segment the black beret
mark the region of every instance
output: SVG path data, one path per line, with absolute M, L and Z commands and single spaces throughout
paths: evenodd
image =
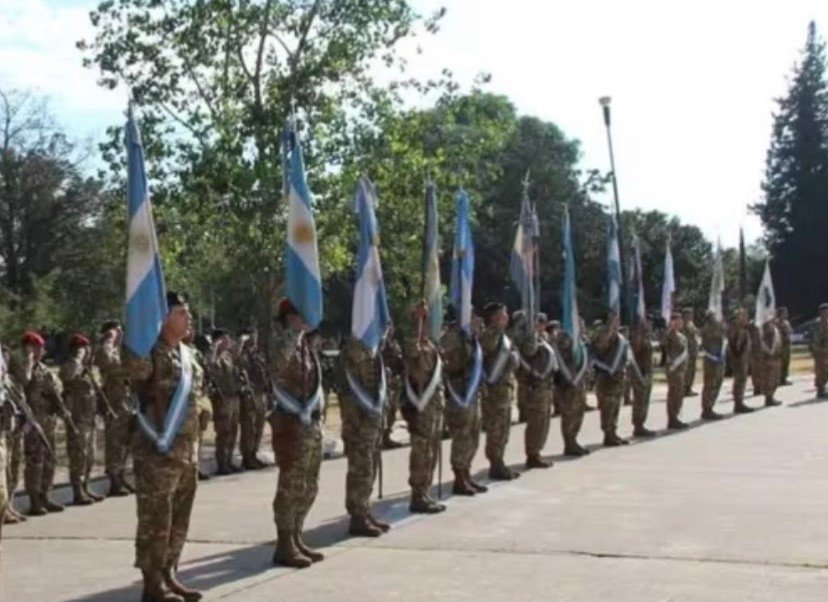
M 110 330 L 117 328 L 120 328 L 120 323 L 115 320 L 110 320 L 103 323 L 100 330 L 101 334 L 105 333 Z
M 166 298 L 168 309 L 170 310 L 175 307 L 187 304 L 188 302 L 186 298 L 182 293 L 175 292 L 169 291 L 171 292 L 167 292 Z
M 228 334 L 227 330 L 219 328 L 216 328 L 212 330 L 211 334 L 211 338 L 214 342 L 215 341 L 222 337 L 227 336 Z

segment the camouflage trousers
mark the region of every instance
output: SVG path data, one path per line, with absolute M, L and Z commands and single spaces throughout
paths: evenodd
M 5 434 L 0 428 L 0 545 L 2 538 L 2 527 L 7 506 L 9 502 L 9 493 L 6 486 L 5 472 L 7 463 L 6 442 Z M 0 423 L 4 420 L 0 415 Z M 0 554 L 1 559 L 2 554 Z
M 370 500 L 377 474 L 377 460 L 384 424 L 383 415 L 370 414 L 365 410 L 348 394 L 343 394 L 340 398 L 340 410 L 342 422 L 342 436 L 347 463 L 345 502 L 347 514 L 357 517 L 367 517 L 370 513 Z
M 135 567 L 143 570 L 156 571 L 177 565 L 186 539 L 197 485 L 197 452 L 180 455 L 160 454 L 144 435 L 137 435 L 133 447 L 133 462 L 135 477 L 137 515 L 138 521 L 135 545 Z M 193 441 L 189 446 L 198 446 Z
M 105 471 L 107 475 L 122 475 L 125 470 L 130 448 L 131 428 L 134 417 L 118 405 L 114 405 L 116 400 L 110 397 L 118 417 L 114 418 L 107 413 L 104 418 L 105 426 Z
M 774 399 L 774 395 L 780 383 L 781 367 L 781 358 L 767 357 L 763 357 L 761 378 L 762 386 L 761 391 L 765 398 L 766 403 Z
M 437 391 L 423 410 L 417 413 L 410 426 L 411 434 L 411 447 L 409 459 L 409 484 L 411 488 L 413 498 L 421 498 L 426 497 L 433 482 L 434 473 L 439 457 L 439 449 L 442 444 L 441 436 L 444 405 L 442 393 Z
M 398 411 L 400 407 L 400 402 L 402 391 L 402 379 L 398 376 L 390 375 L 387 381 L 387 403 L 384 416 L 385 423 L 384 432 L 384 437 L 390 437 L 395 423 Z
M 780 384 L 788 381 L 790 367 L 791 355 L 791 344 L 787 343 L 782 345 L 782 354 L 780 371 Z
M 815 384 L 818 393 L 824 393 L 826 388 L 826 384 L 828 384 L 828 356 L 814 355 L 814 362 Z
M 239 425 L 240 403 L 239 397 L 229 396 L 213 399 L 213 419 L 216 436 L 215 441 L 215 455 L 217 466 L 221 468 L 230 465 L 238 436 Z
M 273 503 L 274 520 L 279 531 L 301 532 L 307 515 L 315 500 L 318 492 L 318 484 L 322 455 L 322 446 L 323 438 L 321 426 L 317 420 L 307 426 L 302 425 L 297 416 L 278 410 L 271 414 L 270 419 L 273 430 L 273 446 L 279 469 L 277 488 Z
M 755 395 L 761 394 L 762 388 L 762 357 L 758 354 L 752 353 L 750 359 L 750 373 L 751 381 Z
M 247 462 L 255 460 L 263 437 L 266 409 L 266 400 L 263 392 L 253 392 L 242 397 L 239 412 L 240 436 L 240 449 L 243 461 Z
M 39 434 L 32 429 L 24 436 L 24 453 L 25 457 L 24 484 L 25 490 L 31 499 L 48 494 L 52 487 L 55 473 L 55 460 L 49 453 Z M 57 418 L 52 415 L 36 417 L 53 452 L 56 453 L 56 434 Z
M 672 371 L 667 371 L 668 390 L 667 397 L 667 414 L 669 423 L 679 420 L 686 391 L 686 365 L 680 366 Z
M 560 406 L 561 416 L 561 423 L 560 425 L 562 437 L 565 447 L 571 447 L 577 445 L 577 437 L 581 429 L 586 406 L 586 394 L 583 384 L 574 386 L 572 385 L 563 385 L 556 388 L 555 393 L 555 398 L 558 402 Z
M 518 379 L 517 381 L 516 392 L 518 415 L 518 422 L 521 423 L 526 422 L 526 400 L 530 385 L 526 380 Z
M 732 395 L 735 405 L 740 405 L 744 402 L 745 391 L 747 383 L 749 367 L 749 361 L 747 357 L 733 357 L 731 360 L 731 367 L 733 380 L 732 389 Z
M 94 463 L 95 455 L 95 423 L 93 415 L 91 421 L 85 416 L 83 420 L 78 416 L 73 415 L 73 419 L 77 428 L 77 432 L 67 431 L 67 451 L 69 458 L 70 483 L 74 486 L 88 483 Z
M 687 362 L 686 366 L 685 377 L 685 395 L 690 393 L 692 389 L 695 379 L 697 367 L 697 355 L 690 355 Z
M 623 374 L 609 375 L 596 370 L 595 391 L 600 412 L 600 418 L 601 428 L 605 435 L 614 435 L 617 431 L 618 418 L 623 394 L 624 382 Z
M 524 384 L 526 391 L 524 401 L 524 414 L 526 421 L 524 440 L 525 453 L 527 457 L 539 455 L 546 443 L 549 431 L 550 413 L 554 394 L 554 390 L 550 381 L 543 381 L 538 383 Z
M 705 413 L 712 411 L 719 395 L 724 376 L 724 367 L 723 363 L 710 360 L 706 358 L 703 365 L 703 377 L 704 381 L 702 393 L 702 412 Z
M 475 398 L 467 407 L 461 407 L 452 400 L 448 400 L 444 412 L 444 416 L 451 438 L 450 464 L 453 470 L 470 470 L 475 455 L 479 447 L 481 423 L 479 398 Z
M 515 388 L 514 380 L 509 377 L 503 377 L 500 382 L 494 385 L 484 385 L 481 396 L 481 409 L 483 429 L 486 434 L 485 454 L 491 465 L 502 463 L 506 447 L 508 443 L 510 433 L 512 400 Z
M 643 383 L 636 375 L 630 376 L 629 380 L 633 395 L 632 404 L 632 423 L 635 428 L 643 428 L 648 416 L 651 397 L 652 383 L 652 374 L 645 374 Z
M 5 475 L 6 487 L 9 497 L 8 503 L 11 504 L 11 499 L 19 484 L 20 480 L 20 475 L 24 457 L 23 440 L 24 436 L 21 429 L 7 431 L 5 434 L 7 461 L 5 467 Z

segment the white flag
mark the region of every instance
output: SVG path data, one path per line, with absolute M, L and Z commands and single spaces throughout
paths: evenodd
M 673 309 L 673 299 L 676 288 L 675 283 L 673 260 L 671 249 L 671 242 L 668 237 L 666 248 L 664 268 L 664 276 L 662 288 L 661 309 L 662 316 L 666 324 L 669 324 Z
M 714 261 L 711 285 L 709 296 L 708 310 L 714 314 L 717 321 L 722 322 L 724 315 L 722 301 L 722 297 L 725 289 L 721 247 L 720 243 L 717 244 Z
M 767 258 L 762 279 L 756 297 L 756 305 L 754 321 L 756 325 L 760 327 L 766 322 L 775 318 L 775 296 L 768 259 Z

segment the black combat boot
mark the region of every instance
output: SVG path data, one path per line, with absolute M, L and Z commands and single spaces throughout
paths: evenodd
M 62 504 L 56 502 L 50 498 L 47 493 L 42 496 L 43 506 L 46 508 L 48 512 L 53 513 L 63 512 L 65 508 Z
M 106 497 L 123 497 L 129 495 L 129 492 L 125 489 L 124 483 L 119 474 L 113 474 L 109 475 L 110 487 Z
M 711 421 L 721 420 L 723 417 L 722 415 L 712 410 L 707 410 L 702 412 L 701 417 L 702 420 Z
M 324 558 L 324 554 L 310 548 L 304 541 L 302 533 L 303 529 L 300 527 L 294 531 L 293 536 L 295 544 L 300 553 L 309 558 L 312 563 L 321 562 Z
M 512 470 L 505 465 L 500 459 L 496 461 L 492 462 L 489 471 L 489 479 L 496 481 L 506 481 L 515 479 L 519 477 L 520 473 Z
M 633 435 L 634 437 L 645 438 L 650 438 L 656 436 L 657 434 L 656 432 L 647 428 L 642 425 L 634 426 Z
M 478 492 L 466 481 L 464 471 L 459 469 L 455 469 L 453 470 L 455 477 L 452 492 L 454 495 L 469 496 L 473 496 Z
M 198 591 L 184 586 L 178 579 L 175 571 L 172 567 L 168 568 L 162 573 L 164 582 L 171 592 L 183 598 L 185 602 L 197 602 L 202 599 L 203 595 Z
M 84 506 L 93 505 L 94 501 L 88 494 L 85 489 L 79 484 L 72 484 L 73 496 L 73 505 L 79 505 Z
M 466 480 L 471 487 L 475 489 L 477 493 L 484 493 L 488 491 L 488 487 L 477 481 L 473 478 L 469 470 L 465 470 L 464 472 Z
M 388 523 L 380 520 L 376 518 L 376 517 L 369 513 L 367 517 L 370 522 L 384 533 L 386 533 L 391 530 L 391 525 Z
M 172 592 L 167 586 L 164 581 L 161 573 L 157 571 L 143 570 L 143 575 L 144 587 L 141 602 L 185 602 L 184 598 Z
M 297 547 L 292 533 L 287 530 L 277 530 L 277 542 L 273 557 L 273 563 L 293 568 L 308 568 L 312 563 L 311 559 L 301 553 Z
M 534 454 L 527 456 L 525 467 L 528 469 L 543 468 L 549 468 L 554 464 L 550 461 L 545 460 L 538 454 Z
M 379 527 L 372 523 L 367 516 L 359 516 L 355 515 L 351 517 L 348 531 L 350 535 L 361 537 L 379 537 L 383 532 Z
M 44 516 L 48 514 L 48 510 L 43 503 L 43 496 L 36 492 L 29 493 L 30 505 L 28 512 L 28 516 Z
M 83 489 L 89 498 L 94 502 L 100 502 L 104 500 L 104 497 L 94 493 L 90 490 L 88 482 L 83 483 Z

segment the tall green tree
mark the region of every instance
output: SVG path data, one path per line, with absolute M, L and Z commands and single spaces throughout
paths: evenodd
M 765 230 L 765 241 L 772 257 L 772 269 L 776 282 L 778 299 L 789 306 L 794 317 L 802 317 L 812 314 L 819 303 L 828 299 L 828 274 L 813 267 L 828 265 L 828 245 L 825 240 L 828 229 L 828 89 L 826 85 L 825 45 L 817 31 L 815 23 L 811 22 L 808 27 L 807 40 L 800 60 L 794 68 L 786 96 L 779 99 L 774 121 L 770 146 L 767 155 L 765 177 L 763 184 L 764 199 L 753 208 L 762 220 Z

